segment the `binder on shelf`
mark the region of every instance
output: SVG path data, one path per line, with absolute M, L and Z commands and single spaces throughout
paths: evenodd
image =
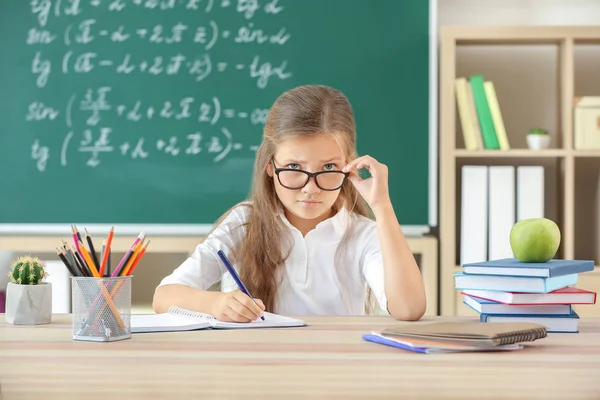
M 460 260 L 461 264 L 478 261 L 487 260 L 488 218 L 488 166 L 467 165 L 462 167 L 461 219 L 460 244 Z
M 513 253 L 510 244 L 510 232 L 515 222 L 515 168 L 512 166 L 489 166 L 489 222 L 488 259 L 493 260 L 513 257 Z
M 544 206 L 544 168 L 541 166 L 517 166 L 517 201 L 516 208 L 517 220 L 532 218 L 539 218 L 544 217 L 545 213 Z

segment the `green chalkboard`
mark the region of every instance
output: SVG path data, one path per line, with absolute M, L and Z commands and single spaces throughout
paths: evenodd
M 119 0 L 4 0 L 0 5 L 0 224 L 102 223 L 211 224 L 226 208 L 247 197 L 256 147 L 260 143 L 264 119 L 272 102 L 284 91 L 302 84 L 327 84 L 342 90 L 352 102 L 357 120 L 359 153 L 372 155 L 389 166 L 391 196 L 402 225 L 428 225 L 429 131 L 429 1 L 420 0 Z

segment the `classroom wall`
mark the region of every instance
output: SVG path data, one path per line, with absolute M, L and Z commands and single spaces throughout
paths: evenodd
M 460 50 L 458 70 L 466 74 L 483 66 L 502 82 L 511 82 L 511 88 L 527 87 L 527 91 L 513 91 L 504 86 L 497 87 L 506 120 L 511 121 L 511 129 L 524 134 L 532 122 L 547 127 L 552 131 L 556 131 L 556 116 L 547 110 L 557 103 L 556 88 L 543 84 L 556 73 L 556 51 L 549 47 L 539 46 L 523 50 L 504 48 L 493 49 L 478 47 Z M 437 8 L 438 25 L 456 24 L 467 25 L 600 25 L 600 0 L 504 0 L 500 1 L 484 0 L 439 0 Z M 185 260 L 186 254 L 150 254 L 145 256 L 143 268 L 136 276 L 133 287 L 133 304 L 150 303 L 154 289 L 162 277 Z M 578 94 L 600 94 L 600 80 L 594 72 L 600 69 L 600 46 L 577 48 L 576 75 L 575 87 Z M 588 168 L 591 162 L 590 174 L 584 178 L 593 185 L 578 184 L 576 197 L 583 206 L 595 210 L 595 215 L 600 215 L 597 210 L 599 163 L 588 160 L 577 167 Z M 595 245 L 598 241 L 597 224 L 589 225 L 585 228 L 590 232 L 581 232 L 577 237 L 586 239 L 577 241 L 577 256 L 600 257 Z M 525 96 L 531 105 L 530 110 L 511 106 L 516 103 L 516 96 Z M 505 68 L 508 64 L 512 70 L 537 70 L 535 77 L 521 74 L 515 75 Z M 5 264 L 17 254 L 0 253 L 0 266 Z M 550 201 L 547 205 L 552 214 L 556 212 L 556 204 Z M 555 190 L 551 179 L 548 183 L 549 194 Z M 5 287 L 4 276 L 4 272 L 0 276 L 0 287 Z M 551 174 L 556 165 L 548 165 Z M 523 146 L 525 140 L 523 135 L 522 142 L 514 145 Z

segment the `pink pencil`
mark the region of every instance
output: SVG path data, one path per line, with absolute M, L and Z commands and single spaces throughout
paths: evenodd
M 81 251 L 79 245 L 79 241 L 80 239 L 77 231 L 75 225 L 72 225 L 72 235 L 76 248 L 79 253 L 81 253 Z
M 116 277 L 120 274 L 123 267 L 124 267 L 125 261 L 129 258 L 130 254 L 134 251 L 135 247 L 144 239 L 145 235 L 146 234 L 142 231 L 138 236 L 130 248 L 125 254 L 118 265 L 113 272 L 112 277 Z

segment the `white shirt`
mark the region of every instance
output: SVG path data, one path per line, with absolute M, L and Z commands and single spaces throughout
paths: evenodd
M 387 310 L 387 302 L 384 290 L 384 273 L 380 245 L 375 222 L 367 218 L 355 214 L 351 215 L 343 208 L 335 215 L 320 223 L 304 237 L 287 219 L 281 211 L 279 215 L 290 232 L 294 241 L 293 248 L 281 270 L 282 276 L 274 304 L 274 313 L 285 315 L 360 315 L 364 313 L 367 285 L 371 288 L 382 310 Z M 197 246 L 193 254 L 160 282 L 159 286 L 170 284 L 181 284 L 200 289 L 205 290 L 221 280 L 221 291 L 228 291 L 237 289 L 235 282 L 221 262 L 216 253 L 221 249 L 227 256 L 233 247 L 244 237 L 245 229 L 242 225 L 249 215 L 250 207 L 238 205 L 225 219 L 202 243 Z M 350 238 L 340 265 L 334 268 L 334 256 L 344 232 L 354 226 L 354 233 Z M 239 273 L 239 266 L 233 266 Z

